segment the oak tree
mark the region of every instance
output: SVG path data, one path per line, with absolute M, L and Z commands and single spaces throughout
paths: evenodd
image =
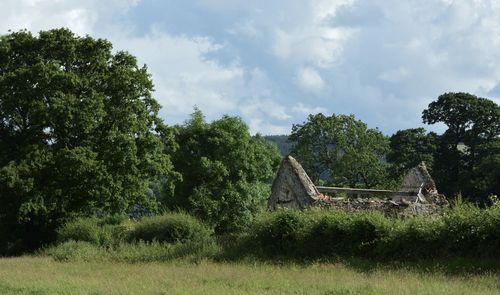
M 372 129 L 352 115 L 335 115 L 327 116 L 321 114 L 309 115 L 307 122 L 293 126 L 290 139 L 293 143 L 292 153 L 302 165 L 313 181 L 318 184 L 321 180 L 329 184 L 354 187 L 360 186 L 368 188 L 380 186 L 385 182 L 387 170 L 386 164 L 382 161 L 388 150 L 388 139 L 377 129 Z
M 136 58 L 128 53 L 119 51 L 113 54 L 111 43 L 105 40 L 77 36 L 67 29 L 54 29 L 34 35 L 26 31 L 13 32 L 0 38 L 0 233 L 3 250 L 17 248 L 33 248 L 50 239 L 56 227 L 65 219 L 73 215 L 89 215 L 97 210 L 105 212 L 124 212 L 130 205 L 150 203 L 146 196 L 149 178 L 168 173 L 171 169 L 169 157 L 163 153 L 163 145 L 159 136 L 165 126 L 157 115 L 160 105 L 152 98 L 153 84 L 145 66 L 138 66 Z
M 439 96 L 437 100 L 430 103 L 427 109 L 423 111 L 422 119 L 426 124 L 444 123 L 448 128 L 440 137 L 439 147 L 436 152 L 435 161 L 435 176 L 438 188 L 446 194 L 452 196 L 460 192 L 467 198 L 484 201 L 489 193 L 498 194 L 498 178 L 493 180 L 493 175 L 498 175 L 498 144 L 500 132 L 500 106 L 493 101 L 485 98 L 481 98 L 471 94 L 458 92 L 460 93 L 446 93 Z

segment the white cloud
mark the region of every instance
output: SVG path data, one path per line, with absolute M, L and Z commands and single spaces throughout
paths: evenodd
M 105 1 L 93 0 L 80 1 L 64 0 L 2 0 L 0 7 L 0 33 L 5 33 L 9 30 L 15 31 L 25 29 L 35 32 L 60 27 L 68 27 L 74 32 L 81 35 L 94 33 L 99 30 L 95 28 L 96 24 L 100 21 L 104 21 L 114 15 L 122 14 L 137 4 L 139 0 L 109 0 Z
M 292 107 L 292 111 L 301 115 L 317 114 L 320 113 L 327 114 L 328 112 L 328 110 L 326 108 L 322 107 L 315 106 L 315 107 L 305 105 L 301 102 L 298 103 Z
M 421 111 L 440 94 L 447 91 L 468 91 L 500 101 L 500 2 L 495 0 L 431 1 L 361 0 L 274 1 L 212 0 L 175 1 L 129 0 L 85 1 L 63 0 L 2 0 L 0 7 L 0 33 L 25 28 L 34 32 L 64 26 L 76 32 L 109 39 L 116 49 L 126 49 L 136 56 L 141 64 L 146 62 L 156 87 L 155 96 L 164 107 L 162 113 L 170 123 L 182 122 L 192 110 L 193 105 L 198 105 L 211 120 L 225 113 L 240 115 L 249 123 L 252 130 L 268 134 L 289 132 L 291 124 L 302 120 L 304 114 L 328 110 L 337 113 L 353 113 L 372 127 L 379 126 L 387 133 L 421 124 Z M 134 11 L 135 18 L 129 18 L 128 12 L 143 3 L 156 5 L 158 9 L 164 7 L 165 19 L 175 21 L 152 20 L 145 10 Z M 171 13 L 185 12 L 189 17 L 168 14 L 173 4 L 181 8 Z M 321 106 L 316 106 L 316 101 L 321 101 Z
M 284 105 L 281 105 L 270 99 L 253 98 L 251 100 L 243 102 L 240 107 L 242 114 L 250 118 L 258 117 L 259 118 L 263 117 L 273 118 L 279 120 L 286 120 L 292 117 L 287 113 Z
M 316 92 L 320 91 L 325 85 L 325 83 L 318 72 L 315 69 L 307 67 L 305 68 L 300 68 L 298 74 L 298 82 L 300 86 L 304 89 L 309 91 Z
M 357 29 L 342 27 L 332 27 L 326 24 L 327 15 L 319 19 L 313 10 L 309 19 L 302 19 L 302 22 L 299 21 L 297 26 L 286 27 L 275 24 L 272 28 L 272 52 L 279 58 L 296 65 L 305 63 L 324 68 L 331 68 L 338 62 L 341 57 L 344 43 L 357 34 Z
M 191 113 L 196 104 L 209 117 L 214 117 L 221 114 L 235 111 L 238 102 L 239 92 L 244 84 L 244 71 L 236 62 L 227 66 L 221 65 L 212 60 L 205 58 L 206 54 L 213 53 L 224 47 L 207 38 L 202 37 L 172 36 L 154 29 L 152 32 L 144 36 L 115 39 L 114 43 L 135 55 L 139 56 L 139 61 L 147 64 L 156 88 L 155 97 L 163 107 L 162 113 L 169 119 L 179 119 Z

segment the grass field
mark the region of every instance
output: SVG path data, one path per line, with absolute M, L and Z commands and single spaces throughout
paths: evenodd
M 496 272 L 484 272 L 480 274 L 462 274 L 446 275 L 435 270 L 409 269 L 401 268 L 393 269 L 389 267 L 361 268 L 340 263 L 320 263 L 303 265 L 295 264 L 286 264 L 282 265 L 244 262 L 236 263 L 214 262 L 204 260 L 198 263 L 178 261 L 163 263 L 142 263 L 133 264 L 110 262 L 57 262 L 47 257 L 0 258 L 0 294 L 332 294 L 500 294 L 500 275 Z

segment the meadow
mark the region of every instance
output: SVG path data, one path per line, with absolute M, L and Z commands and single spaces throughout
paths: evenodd
M 74 261 L 59 262 L 49 257 L 37 256 L 25 256 L 13 258 L 0 258 L 0 293 L 5 294 L 326 294 L 483 294 L 500 294 L 500 274 L 490 271 L 475 273 L 464 272 L 456 274 L 448 274 L 438 269 L 422 269 L 411 267 L 398 267 L 389 265 L 368 267 L 364 264 L 346 262 L 297 264 L 292 262 L 282 264 L 258 262 L 216 262 L 208 260 L 201 260 L 197 262 L 178 260 L 168 262 L 126 263 L 107 261 Z
M 210 227 L 186 213 L 172 212 L 135 220 L 122 216 L 114 216 L 103 218 L 82 218 L 71 220 L 59 229 L 57 241 L 29 255 L 0 259 L 0 294 L 500 294 L 500 262 L 498 249 L 499 241 L 500 207 L 497 201 L 492 207 L 482 209 L 474 205 L 462 203 L 445 210 L 439 216 L 402 218 L 388 217 L 376 212 L 349 213 L 333 210 L 309 210 L 305 211 L 285 210 L 260 214 L 249 229 L 238 234 L 217 236 Z

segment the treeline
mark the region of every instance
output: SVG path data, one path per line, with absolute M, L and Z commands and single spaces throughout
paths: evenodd
M 107 40 L 76 36 L 66 28 L 41 32 L 37 37 L 24 30 L 0 37 L 0 254 L 7 254 L 32 250 L 56 240 L 58 228 L 69 221 L 88 216 L 108 217 L 127 213 L 133 216 L 154 215 L 164 211 L 184 211 L 200 219 L 211 227 L 217 235 L 240 232 L 252 225 L 257 212 L 264 210 L 271 183 L 281 158 L 276 146 L 259 135 L 251 136 L 247 125 L 239 117 L 225 116 L 212 122 L 206 122 L 201 111 L 196 109 L 189 120 L 180 125 L 166 126 L 158 115 L 161 106 L 152 98 L 153 84 L 145 66 L 139 67 L 134 56 L 120 51 L 113 53 Z M 389 139 L 352 116 L 319 114 L 310 116 L 307 122 L 293 126 L 290 138 L 293 144 L 292 151 L 315 180 L 350 186 L 386 186 L 389 181 L 396 183 L 406 169 L 423 160 L 433 167 L 433 175 L 449 195 L 459 191 L 478 200 L 492 193 L 498 193 L 499 154 L 499 107 L 492 101 L 461 93 L 451 93 L 441 96 L 424 111 L 424 121 L 430 123 L 443 122 L 450 127 L 443 135 L 426 134 L 422 129 L 401 131 Z
M 280 137 L 270 137 L 282 146 L 291 143 L 291 153 L 303 166 L 313 182 L 328 185 L 373 188 L 397 188 L 406 172 L 423 161 L 431 173 L 440 192 L 450 197 L 462 194 L 470 201 L 485 204 L 489 194 L 500 194 L 500 108 L 494 101 L 465 93 L 445 93 L 432 102 L 422 113 L 423 122 L 429 124 L 445 124 L 448 129 L 441 135 L 418 128 L 401 130 L 389 137 L 385 136 L 377 129 L 370 128 L 364 123 L 353 116 L 333 114 L 329 116 L 320 113 L 309 116 L 306 122 L 292 126 L 292 133 L 288 138 Z

